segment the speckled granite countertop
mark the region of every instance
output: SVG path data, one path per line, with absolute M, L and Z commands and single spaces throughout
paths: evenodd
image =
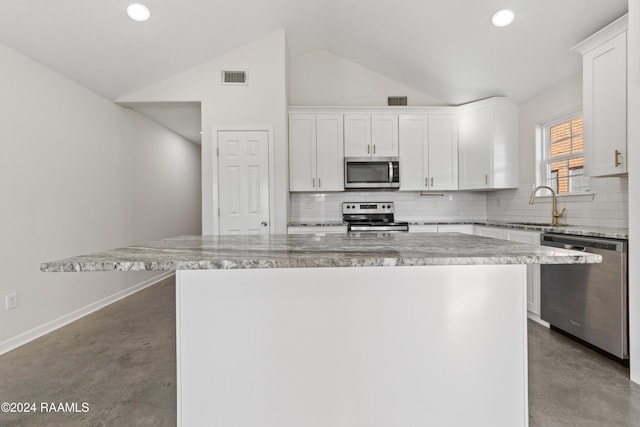
M 618 239 L 628 240 L 628 229 L 610 227 L 590 226 L 581 226 L 567 225 L 553 226 L 548 224 L 526 223 L 514 223 L 493 221 L 489 221 L 485 223 L 476 223 L 476 225 L 496 226 L 499 227 L 535 231 L 572 235 L 591 237 L 596 237 Z
M 457 233 L 355 233 L 320 236 L 302 235 L 220 236 L 182 236 L 45 263 L 41 264 L 41 270 L 45 272 L 179 270 L 216 269 L 335 267 L 447 265 L 496 264 L 572 264 L 601 262 L 600 255 L 532 245 Z
M 547 232 L 580 236 L 619 239 L 628 240 L 628 229 L 609 227 L 585 226 L 564 225 L 554 226 L 547 224 L 528 222 L 477 221 L 408 221 L 410 225 L 463 225 L 490 226 L 530 231 Z M 294 222 L 289 224 L 289 226 L 296 227 L 325 227 L 346 226 L 346 223 L 337 221 L 338 222 Z
M 287 225 L 290 227 L 342 227 L 342 226 L 346 227 L 347 223 L 343 221 L 323 222 L 320 221 L 316 222 L 292 222 Z

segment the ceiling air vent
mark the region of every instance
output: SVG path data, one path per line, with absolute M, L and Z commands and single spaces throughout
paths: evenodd
M 391 106 L 407 106 L 407 96 L 389 96 L 388 99 L 388 105 Z
M 222 70 L 222 77 L 221 84 L 232 84 L 247 85 L 247 70 L 232 70 L 234 71 L 226 70 Z

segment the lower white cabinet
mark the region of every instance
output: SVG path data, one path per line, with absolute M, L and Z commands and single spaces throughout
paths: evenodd
M 436 224 L 418 224 L 414 225 L 410 224 L 409 227 L 409 233 L 430 232 L 434 233 L 438 232 L 438 225 Z
M 472 224 L 443 224 L 438 226 L 438 232 L 442 233 L 445 232 L 454 232 L 466 234 L 475 234 L 474 225 Z
M 536 245 L 540 245 L 540 233 L 538 232 L 517 230 L 486 226 L 476 226 L 475 234 L 482 236 L 507 240 Z M 539 321 L 540 309 L 540 265 L 534 264 L 527 266 L 527 308 L 531 318 Z
M 345 225 L 343 226 L 288 226 L 287 231 L 288 234 L 314 234 L 319 235 L 334 234 L 347 233 L 347 226 Z

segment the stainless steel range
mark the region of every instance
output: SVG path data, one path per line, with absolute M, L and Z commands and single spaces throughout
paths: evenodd
M 348 232 L 407 232 L 409 228 L 407 222 L 396 222 L 394 219 L 394 202 L 343 202 L 342 207 L 343 219 L 348 225 Z

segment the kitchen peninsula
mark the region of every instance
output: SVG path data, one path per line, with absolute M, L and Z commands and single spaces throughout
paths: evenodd
M 41 264 L 41 271 L 97 271 L 176 270 L 178 406 L 178 425 L 263 426 L 423 426 L 427 425 L 476 426 L 527 426 L 526 264 L 600 263 L 599 255 L 461 234 L 357 233 L 337 235 L 184 236 Z

